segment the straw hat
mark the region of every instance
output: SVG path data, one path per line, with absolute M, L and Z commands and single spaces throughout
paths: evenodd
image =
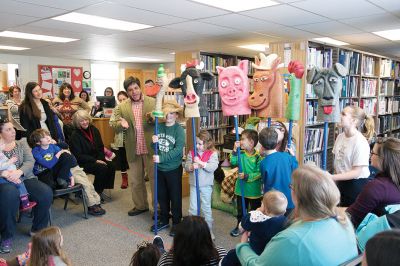
M 185 121 L 183 110 L 183 107 L 180 106 L 176 100 L 165 100 L 162 107 L 162 110 L 164 114 L 164 118 L 166 118 L 167 114 L 170 113 L 178 113 L 178 115 L 179 115 L 177 120 L 181 121 Z
M 255 63 L 252 63 L 253 68 L 261 70 L 270 70 L 272 66 L 272 64 L 278 57 L 278 55 L 276 54 L 271 54 L 267 56 L 263 53 L 261 53 L 259 54 L 260 60 L 256 57 Z M 285 65 L 282 63 L 280 64 L 279 64 L 277 68 L 281 68 Z

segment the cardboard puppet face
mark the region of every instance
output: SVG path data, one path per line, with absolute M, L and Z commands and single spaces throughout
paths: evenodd
M 288 66 L 288 70 L 290 74 L 289 79 L 289 88 L 290 88 L 288 104 L 286 111 L 285 117 L 289 120 L 295 121 L 300 119 L 300 106 L 301 84 L 301 80 L 303 76 L 304 72 L 304 66 L 301 62 L 297 61 L 291 61 Z
M 281 118 L 285 115 L 284 93 L 282 76 L 278 69 L 284 66 L 280 62 L 280 58 L 275 54 L 271 54 L 266 56 L 260 52 L 260 60 L 256 56 L 256 63 L 252 65 L 256 70 L 253 76 L 254 84 L 254 93 L 247 99 L 251 108 L 257 110 L 257 117 L 262 117 Z
M 337 62 L 332 68 L 326 69 L 320 69 L 315 67 L 310 70 L 307 75 L 307 82 L 313 85 L 313 88 L 318 98 L 318 109 L 317 122 L 340 122 L 339 96 L 341 92 L 342 88 L 342 77 L 346 76 L 348 70 L 344 66 Z
M 181 76 L 174 79 L 170 82 L 169 86 L 173 88 L 181 88 L 184 98 L 185 109 L 184 111 L 185 117 L 194 117 L 207 116 L 208 114 L 207 108 L 204 101 L 200 103 L 200 96 L 202 95 L 204 86 L 204 81 L 208 81 L 212 79 L 213 75 L 208 72 L 202 72 L 193 65 L 191 65 L 182 72 Z
M 231 66 L 226 68 L 217 66 L 217 70 L 219 75 L 218 80 L 218 88 L 221 99 L 223 115 L 226 116 L 240 115 L 244 115 L 251 114 L 251 110 L 248 101 L 249 93 L 247 71 L 248 73 L 248 60 L 242 60 L 238 66 Z

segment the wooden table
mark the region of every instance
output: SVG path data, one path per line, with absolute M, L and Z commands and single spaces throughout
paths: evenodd
M 109 118 L 93 118 L 93 124 L 100 132 L 104 146 L 110 149 L 110 145 L 114 140 L 114 132 L 113 128 L 109 125 Z

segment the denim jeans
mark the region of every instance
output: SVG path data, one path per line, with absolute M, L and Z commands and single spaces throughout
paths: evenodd
M 200 206 L 201 212 L 203 215 L 209 227 L 210 231 L 212 231 L 213 222 L 211 204 L 213 188 L 214 187 L 210 185 L 208 186 L 201 187 L 199 188 L 200 194 Z M 196 186 L 194 186 L 190 185 L 190 199 L 189 214 L 192 215 L 197 215 L 197 199 Z
M 19 194 L 20 196 L 27 195 L 28 193 L 25 186 L 23 182 L 22 182 L 18 184 L 13 183 L 9 181 L 4 178 L 0 177 L 0 184 L 6 184 L 8 183 L 13 185 L 19 190 Z
M 53 197 L 53 193 L 50 187 L 49 187 L 35 178 L 24 180 L 24 183 L 29 194 L 29 200 L 37 202 L 37 206 L 33 210 L 33 215 L 34 215 L 32 228 L 31 230 L 35 232 L 48 226 L 49 220 L 49 209 L 52 203 Z M 16 215 L 19 209 L 20 201 L 18 189 L 12 184 L 0 184 L 0 231 L 2 239 L 12 238 L 15 232 L 16 222 Z

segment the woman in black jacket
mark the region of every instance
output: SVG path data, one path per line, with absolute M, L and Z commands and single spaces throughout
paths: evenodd
M 37 129 L 41 128 L 46 129 L 50 132 L 51 136 L 54 140 L 58 141 L 57 129 L 54 120 L 54 113 L 51 109 L 47 101 L 43 100 L 42 95 L 43 97 L 42 90 L 37 82 L 27 82 L 25 89 L 25 97 L 19 108 L 20 122 L 21 126 L 27 131 L 22 131 L 22 137 L 27 138 L 29 144 L 32 146 L 32 143 L 29 143 L 29 138 L 32 132 Z
M 70 147 L 71 151 L 75 156 L 80 166 L 83 167 L 85 172 L 91 174 L 95 175 L 94 186 L 97 193 L 101 194 L 104 189 L 113 189 L 115 176 L 115 168 L 111 162 L 105 160 L 104 147 L 102 139 L 99 130 L 91 124 L 92 119 L 87 111 L 83 110 L 78 110 L 73 116 L 73 123 L 75 128 L 70 139 Z

